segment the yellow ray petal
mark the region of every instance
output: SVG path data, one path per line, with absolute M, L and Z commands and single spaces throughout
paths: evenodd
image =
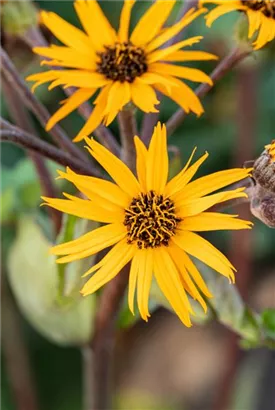
M 200 303 L 202 307 L 205 312 L 207 311 L 207 306 L 204 299 L 203 298 L 194 284 L 187 271 L 187 270 L 182 262 L 182 255 L 183 251 L 178 247 L 175 245 L 173 245 L 168 247 L 168 251 L 176 266 L 182 277 L 184 283 L 187 285 L 188 289 L 187 289 L 191 296 Z
M 168 28 L 164 29 L 162 33 L 155 38 L 150 44 L 146 46 L 146 49 L 147 53 L 154 50 L 159 47 L 177 34 L 185 27 L 198 17 L 198 16 L 202 14 L 207 10 L 202 8 L 202 9 L 195 11 L 192 7 L 179 22 Z M 198 36 L 197 35 L 195 43 L 196 42 L 203 38 L 202 36 Z M 191 43 L 185 45 L 189 45 L 193 44 L 191 39 L 186 39 L 186 43 L 190 40 L 191 40 Z M 195 37 L 191 38 L 195 40 Z M 150 28 L 151 24 L 149 24 Z
M 178 50 L 180 51 L 175 51 L 164 58 L 165 61 L 175 61 L 179 62 L 188 61 L 202 61 L 213 60 L 217 60 L 219 57 L 213 54 L 207 52 L 199 51 L 188 51 Z
M 89 55 L 91 52 L 91 42 L 87 35 L 77 28 L 66 21 L 55 13 L 51 12 L 41 11 L 40 16 L 41 20 L 45 25 L 60 41 L 66 45 Z
M 161 125 L 159 121 L 157 125 L 154 129 L 154 132 L 152 136 L 147 156 L 146 179 L 146 185 L 148 191 L 152 190 L 161 195 L 164 191 L 168 176 L 168 160 L 167 143 L 166 128 L 164 124 L 161 128 Z
M 157 1 L 153 3 L 140 19 L 132 33 L 130 40 L 133 44 L 137 46 L 141 46 L 146 44 L 150 42 L 158 33 L 169 16 L 173 7 L 175 3 L 175 0 L 166 0 L 162 1 Z
M 140 139 L 140 138 L 136 136 L 135 135 L 134 140 L 136 151 L 136 167 L 138 180 L 140 184 L 141 188 L 143 192 L 146 192 L 146 178 L 147 154 L 147 150 L 144 144 Z
M 205 18 L 206 20 L 206 24 L 209 28 L 215 20 L 222 15 L 226 14 L 232 11 L 241 10 L 245 10 L 246 6 L 241 4 L 240 2 L 232 1 L 234 2 L 230 2 L 230 4 L 226 4 L 218 6 L 207 14 Z
M 86 142 L 90 148 L 89 152 L 101 165 L 118 185 L 122 190 L 126 192 L 129 196 L 134 197 L 140 192 L 140 186 L 137 180 L 133 174 L 127 166 L 119 159 L 104 147 L 93 139 L 85 138 Z
M 85 138 L 85 136 L 89 135 L 90 134 L 99 126 L 103 119 L 108 97 L 109 91 L 111 86 L 111 82 L 101 90 L 100 93 L 97 98 L 94 102 L 96 104 L 89 118 L 83 127 L 76 136 L 73 141 L 78 142 Z
M 73 183 L 74 183 L 77 188 L 86 195 L 89 199 L 93 200 L 93 195 L 95 194 L 103 200 L 107 201 L 112 204 L 116 205 L 116 207 L 120 207 L 124 208 L 128 207 L 131 197 L 129 196 L 122 190 L 116 185 L 109 181 L 104 180 L 97 178 L 84 175 L 80 175 L 75 173 L 67 167 L 67 173 L 60 171 L 59 174 L 61 178 L 64 178 Z M 101 205 L 102 206 L 101 202 L 97 202 Z
M 149 248 L 145 250 L 138 250 L 139 256 L 139 264 L 137 282 L 137 297 L 138 307 L 140 312 L 141 318 L 148 322 L 148 317 L 151 317 L 148 308 L 148 303 L 151 285 L 153 272 L 153 250 Z
M 33 48 L 33 52 L 42 56 L 54 59 L 60 65 L 67 66 L 65 67 L 80 68 L 90 70 L 96 70 L 96 55 L 91 52 L 90 55 L 82 53 L 80 51 L 70 48 L 61 46 L 51 45 L 48 47 L 37 47 Z M 45 64 L 49 65 L 53 65 L 54 62 L 46 61 Z
M 111 213 L 107 210 L 90 201 L 81 199 L 76 197 L 70 196 L 70 200 L 65 199 L 61 199 L 42 197 L 41 198 L 45 201 L 47 205 L 64 213 L 67 213 L 82 218 L 96 221 L 106 223 L 122 221 L 124 220 L 124 215 L 123 211 L 116 213 Z
M 181 231 L 171 238 L 174 243 L 190 255 L 195 257 L 221 274 L 225 276 L 234 283 L 235 280 L 233 270 L 234 268 L 226 257 L 216 248 L 209 242 L 195 233 L 187 231 Z
M 113 83 L 110 89 L 108 97 L 107 104 L 105 112 L 106 117 L 107 117 L 105 122 L 107 126 L 112 122 L 117 115 L 118 113 L 130 100 L 131 99 L 130 84 L 126 81 L 122 83 L 118 81 Z
M 243 193 L 244 187 L 239 189 L 213 194 L 205 197 L 192 199 L 185 198 L 181 200 L 180 195 L 175 202 L 177 215 L 181 218 L 185 218 L 191 216 L 196 215 L 206 210 L 219 203 L 227 201 L 232 199 L 244 197 L 246 199 L 247 195 L 244 191 Z
M 261 22 L 260 13 L 256 11 L 249 9 L 247 10 L 247 14 L 249 25 L 248 39 L 249 37 L 250 39 L 259 28 Z
M 237 218 L 236 219 L 237 215 L 229 215 L 220 213 L 210 212 L 204 212 L 204 213 L 186 218 L 179 224 L 178 229 L 182 230 L 197 231 L 197 232 L 202 231 L 225 230 L 251 229 L 252 222 L 243 220 Z
M 50 90 L 60 85 L 71 86 L 85 88 L 96 88 L 104 86 L 110 82 L 105 76 L 99 73 L 94 72 L 90 72 L 82 70 L 60 70 L 58 73 L 58 78 L 49 86 L 49 90 Z
M 149 85 L 161 84 L 166 90 L 167 94 L 171 95 L 171 87 L 174 87 L 178 85 L 174 78 L 172 76 L 159 74 L 157 73 L 150 72 L 146 72 L 138 79 L 140 84 L 140 82 Z M 158 104 L 158 102 L 155 103 Z
M 180 280 L 179 274 L 175 265 L 173 261 L 170 256 L 165 249 L 161 248 L 155 248 L 153 256 L 154 272 L 158 285 L 163 293 L 182 322 L 188 327 L 192 326 L 191 322 L 189 312 L 193 313 L 191 307 L 190 303 L 185 292 L 182 284 Z
M 265 17 L 267 16 L 262 15 L 261 18 L 262 19 L 261 23 L 261 27 L 260 27 L 258 36 L 256 40 L 253 44 L 255 50 L 262 48 L 265 44 L 274 39 L 275 35 L 275 20 Z
M 117 37 L 115 31 L 102 11 L 100 6 L 98 2 L 94 0 L 90 1 L 77 0 L 74 4 L 75 9 L 82 24 L 85 30 L 89 36 L 90 41 L 96 51 L 102 51 L 104 48 L 104 46 L 113 44 L 117 41 Z
M 50 71 L 42 72 L 38 73 L 30 75 L 31 76 L 26 77 L 26 81 L 35 81 L 36 83 L 32 86 L 31 91 L 34 92 L 37 87 L 43 84 L 54 80 L 60 77 L 60 71 L 54 70 L 48 70 Z
M 204 111 L 199 99 L 191 88 L 181 81 L 175 78 L 177 81 L 178 86 L 171 89 L 171 95 L 167 93 L 166 89 L 160 84 L 155 84 L 155 88 L 172 99 L 187 113 L 191 111 L 200 116 Z
M 118 33 L 118 37 L 119 41 L 123 43 L 128 41 L 128 35 L 130 20 L 132 8 L 135 3 L 135 0 L 125 0 L 124 3 L 121 14 L 120 19 L 120 23 Z
M 84 258 L 91 256 L 100 251 L 106 248 L 115 244 L 127 236 L 127 231 L 121 222 L 119 225 L 118 223 L 101 227 L 90 233 L 91 234 L 89 240 L 86 240 L 86 243 L 82 242 L 71 251 L 69 252 L 68 256 L 64 256 L 56 260 L 57 263 L 67 263 Z M 64 250 L 63 252 L 59 247 L 59 253 L 64 255 Z M 71 244 L 71 250 L 73 247 L 71 242 Z
M 135 247 L 128 245 L 121 241 L 116 246 L 112 248 L 112 258 L 109 258 L 107 262 L 89 279 L 80 292 L 85 296 L 92 293 L 93 293 L 97 290 L 115 277 L 127 263 L 131 260 L 135 253 Z
M 137 78 L 136 78 L 134 82 L 131 84 L 131 96 L 134 104 L 143 111 L 147 113 L 150 112 L 158 112 L 158 109 L 155 108 L 155 105 L 159 105 L 159 101 L 154 90 L 151 86 L 146 84 L 141 80 Z
M 186 198 L 191 199 L 201 197 L 206 195 L 231 184 L 246 178 L 251 175 L 251 169 L 246 169 L 236 168 L 217 172 L 197 179 L 189 184 L 185 188 L 184 193 L 181 194 L 181 199 Z
M 134 316 L 134 299 L 136 287 L 137 279 L 140 263 L 139 257 L 141 253 L 137 251 L 134 255 L 132 260 L 129 278 L 128 300 L 129 309 Z
M 200 70 L 193 68 L 177 66 L 175 65 L 163 63 L 152 63 L 149 67 L 149 71 L 158 73 L 163 74 L 170 75 L 186 79 L 195 82 L 204 82 L 209 84 L 210 85 L 214 84 L 213 83 L 212 79 L 206 74 Z
M 209 154 L 207 152 L 189 168 L 188 167 L 191 161 L 195 151 L 193 151 L 191 156 L 186 166 L 166 185 L 165 190 L 165 195 L 173 198 L 174 200 L 174 195 L 180 192 L 186 186 L 196 173 L 199 168 L 202 164 L 208 157 Z
M 45 127 L 46 131 L 48 131 L 58 122 L 64 118 L 81 105 L 81 104 L 90 99 L 97 89 L 96 88 L 92 89 L 92 88 L 87 89 L 83 88 L 74 92 L 70 97 L 66 99 L 64 104 L 59 108 L 49 120 Z

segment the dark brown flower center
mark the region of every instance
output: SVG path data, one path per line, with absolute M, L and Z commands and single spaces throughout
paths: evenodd
M 129 207 L 125 211 L 125 216 L 124 223 L 128 230 L 128 243 L 131 244 L 136 242 L 138 248 L 142 249 L 150 247 L 153 248 L 161 246 L 161 245 L 168 246 L 169 240 L 175 233 L 176 228 L 181 219 L 176 216 L 174 203 L 171 199 L 162 197 L 164 195 L 157 195 L 153 190 L 145 194 L 141 193 L 136 199 L 134 197 Z
M 275 0 L 242 0 L 242 3 L 252 10 L 261 11 L 266 17 L 270 17 L 274 19 L 275 19 Z
M 105 51 L 97 53 L 99 57 L 99 60 L 97 64 L 97 72 L 102 73 L 107 78 L 111 80 L 116 81 L 124 82 L 126 81 L 132 83 L 136 77 L 141 76 L 147 69 L 146 55 L 143 49 L 135 46 L 129 42 L 123 43 L 117 43 L 112 46 L 105 46 Z

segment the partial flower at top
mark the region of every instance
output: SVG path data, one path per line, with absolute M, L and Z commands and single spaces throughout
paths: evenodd
M 96 291 L 114 278 L 127 263 L 131 262 L 128 296 L 129 308 L 134 314 L 134 297 L 137 292 L 137 305 L 142 318 L 147 321 L 149 316 L 148 303 L 153 275 L 159 287 L 185 326 L 191 326 L 190 314 L 194 314 L 188 296 L 198 301 L 205 311 L 207 307 L 205 299 L 211 296 L 206 284 L 190 256 L 196 258 L 234 282 L 234 267 L 222 253 L 197 233 L 203 231 L 247 229 L 251 228 L 251 223 L 237 218 L 237 215 L 224 214 L 209 210 L 215 205 L 232 199 L 246 196 L 243 188 L 234 189 L 216 193 L 214 192 L 249 176 L 251 170 L 239 168 L 217 172 L 191 181 L 197 171 L 208 156 L 207 152 L 190 167 L 195 150 L 182 171 L 168 182 L 169 165 L 167 147 L 166 127 L 158 123 L 154 131 L 148 151 L 140 138 L 135 137 L 137 179 L 124 163 L 93 139 L 86 138 L 87 148 L 90 153 L 110 175 L 115 183 L 88 176 L 79 175 L 67 168 L 66 172 L 59 172 L 60 177 L 72 182 L 84 195 L 87 199 L 65 194 L 66 199 L 44 198 L 46 204 L 62 212 L 82 218 L 101 222 L 105 225 L 86 234 L 79 238 L 52 248 L 52 253 L 61 256 L 56 263 L 67 263 L 88 257 L 108 247 L 113 247 L 98 263 L 90 268 L 83 276 L 94 274 L 86 283 L 82 290 L 84 296 Z
M 126 0 L 122 9 L 118 32 L 115 31 L 103 13 L 98 3 L 94 0 L 77 0 L 74 5 L 85 32 L 73 26 L 54 13 L 42 11 L 41 16 L 42 21 L 65 46 L 52 45 L 48 47 L 34 47 L 34 53 L 50 58 L 40 63 L 55 67 L 70 68 L 60 70 L 56 69 L 31 75 L 26 80 L 37 82 L 33 88 L 47 82 L 51 82 L 49 89 L 61 85 L 65 88 L 70 86 L 77 87 L 75 93 L 62 103 L 62 107 L 51 117 L 46 127 L 47 131 L 83 103 L 88 100 L 100 89 L 98 96 L 94 100 L 95 107 L 90 117 L 74 141 L 80 141 L 84 135 L 88 135 L 102 122 L 110 124 L 124 105 L 131 101 L 145 113 L 159 111 L 155 106 L 159 104 L 155 90 L 157 90 L 173 99 L 187 112 L 191 111 L 200 116 L 204 110 L 198 98 L 189 86 L 182 82 L 179 78 L 196 82 L 205 82 L 212 85 L 211 78 L 198 69 L 174 65 L 173 62 L 179 62 L 205 60 L 212 60 L 218 58 L 212 54 L 200 51 L 185 51 L 179 50 L 202 40 L 202 36 L 196 36 L 166 47 L 162 48 L 165 43 L 176 35 L 186 26 L 207 10 L 205 9 L 196 10 L 192 9 L 178 22 L 170 27 L 163 27 L 176 1 L 172 0 L 165 1 L 157 0 L 148 9 L 138 22 L 131 35 L 128 34 L 130 21 L 131 11 L 135 1 L 131 0 Z
M 246 13 L 248 18 L 249 27 L 248 38 L 251 39 L 257 32 L 257 37 L 253 44 L 254 49 L 257 50 L 263 47 L 267 43 L 275 38 L 275 0 L 200 0 L 200 5 L 203 6 L 207 3 L 217 4 L 216 8 L 208 13 L 206 17 L 206 23 L 209 28 L 215 20 L 220 16 L 229 12 L 238 10 Z

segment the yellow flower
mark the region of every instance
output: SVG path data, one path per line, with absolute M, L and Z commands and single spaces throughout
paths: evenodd
M 206 17 L 206 23 L 209 28 L 215 20 L 220 16 L 229 12 L 238 10 L 246 13 L 248 18 L 249 27 L 248 38 L 250 39 L 258 31 L 258 36 L 253 45 L 255 50 L 262 48 L 267 43 L 275 38 L 275 0 L 200 0 L 200 5 L 204 5 L 206 3 L 212 3 L 218 5 L 215 9 L 208 13 Z
M 65 46 L 52 45 L 48 47 L 38 47 L 33 49 L 35 53 L 50 58 L 40 63 L 52 66 L 66 67 L 70 69 L 60 70 L 55 69 L 29 76 L 27 80 L 36 82 L 34 87 L 47 82 L 51 82 L 50 89 L 60 85 L 64 87 L 72 86 L 77 88 L 76 92 L 63 103 L 61 108 L 50 118 L 46 128 L 48 130 L 83 103 L 88 100 L 100 89 L 100 92 L 94 101 L 95 107 L 90 117 L 74 141 L 80 141 L 84 135 L 88 135 L 102 122 L 110 124 L 124 105 L 131 101 L 144 112 L 158 112 L 155 106 L 159 104 L 155 89 L 171 98 L 187 112 L 191 111 L 200 116 L 203 112 L 203 108 L 198 98 L 189 86 L 182 82 L 179 78 L 196 82 L 204 82 L 212 84 L 212 80 L 200 70 L 172 64 L 178 62 L 217 59 L 213 54 L 200 51 L 183 51 L 179 49 L 201 41 L 203 37 L 197 36 L 183 40 L 171 46 L 161 47 L 197 17 L 206 11 L 206 9 L 196 10 L 192 9 L 177 23 L 170 27 L 163 27 L 176 1 L 172 0 L 166 1 L 159 0 L 154 2 L 141 18 L 130 36 L 128 35 L 131 11 L 135 1 L 131 0 L 126 0 L 122 9 L 118 32 L 115 31 L 106 18 L 97 2 L 93 0 L 77 0 L 74 5 L 85 32 L 73 26 L 54 13 L 42 11 L 41 16 L 42 21 Z
M 135 137 L 137 179 L 123 162 L 94 140 L 86 138 L 87 148 L 90 153 L 110 175 L 115 183 L 100 179 L 76 174 L 69 169 L 65 172 L 59 172 L 60 177 L 72 182 L 88 199 L 81 199 L 73 195 L 64 194 L 67 199 L 43 198 L 48 205 L 60 211 L 82 218 L 103 222 L 105 225 L 75 240 L 52 247 L 52 253 L 56 255 L 65 255 L 58 259 L 56 263 L 66 263 L 90 256 L 108 247 L 114 246 L 101 261 L 87 271 L 84 276 L 96 272 L 86 283 L 82 290 L 83 295 L 91 294 L 113 279 L 127 263 L 131 261 L 128 298 L 130 310 L 134 313 L 134 295 L 137 290 L 137 304 L 142 318 L 147 321 L 149 316 L 148 301 L 153 274 L 161 290 L 179 317 L 186 326 L 191 326 L 190 316 L 193 312 L 187 294 L 199 302 L 205 311 L 207 307 L 201 293 L 206 297 L 212 297 L 203 279 L 189 255 L 198 259 L 234 282 L 234 267 L 222 253 L 195 232 L 229 229 L 246 229 L 251 227 L 251 222 L 237 219 L 236 215 L 231 215 L 206 211 L 214 205 L 234 198 L 245 197 L 244 188 L 235 189 L 217 193 L 213 192 L 242 179 L 250 175 L 250 169 L 234 169 L 217 172 L 190 182 L 198 169 L 208 156 L 207 152 L 191 166 L 189 166 L 195 151 L 181 172 L 168 182 L 168 161 L 166 128 L 159 123 L 156 125 L 148 151 L 140 138 Z
M 265 148 L 266 149 L 268 154 L 270 158 L 270 162 L 275 162 L 275 140 L 273 140 L 270 144 L 266 145 Z

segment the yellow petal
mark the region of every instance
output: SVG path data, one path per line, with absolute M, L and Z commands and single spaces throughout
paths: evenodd
M 193 313 L 191 306 L 180 279 L 179 273 L 173 261 L 167 251 L 161 247 L 155 249 L 153 254 L 154 272 L 158 285 L 163 293 L 182 322 L 188 327 L 192 326 L 191 322 L 189 312 Z
M 54 198 L 40 197 L 47 203 L 45 204 L 49 206 L 64 213 L 67 213 L 82 218 L 96 221 L 106 223 L 122 221 L 124 220 L 124 215 L 123 211 L 116 213 L 111 213 L 107 210 L 90 201 L 71 196 L 69 196 L 70 199 L 58 199 Z
M 141 253 L 137 251 L 134 255 L 132 260 L 129 278 L 128 300 L 129 309 L 134 316 L 134 299 L 136 287 L 137 279 L 140 263 L 139 258 L 140 254 Z
M 193 68 L 177 66 L 175 65 L 163 63 L 152 63 L 149 67 L 149 72 L 154 72 L 162 74 L 166 74 L 186 79 L 191 81 L 198 82 L 207 83 L 210 85 L 214 84 L 213 83 L 212 79 L 206 74 L 204 73 L 200 70 Z
M 140 184 L 141 188 L 143 192 L 146 192 L 146 179 L 147 153 L 148 155 L 147 150 L 144 144 L 140 139 L 140 138 L 136 136 L 135 135 L 134 140 L 136 151 L 136 167 L 138 180 Z
M 107 116 L 106 123 L 107 126 L 112 122 L 117 115 L 120 110 L 130 101 L 131 97 L 130 88 L 130 84 L 126 81 L 122 83 L 118 81 L 113 83 L 110 89 L 108 96 L 107 105 L 105 111 L 105 116 Z
M 151 285 L 153 272 L 153 250 L 149 248 L 150 249 L 140 250 L 138 252 L 139 254 L 138 259 L 139 265 L 138 269 L 137 286 L 137 298 L 138 306 L 141 316 L 146 322 L 150 316 L 148 308 L 148 303 Z
M 172 26 L 167 28 L 163 30 L 163 32 L 158 35 L 150 44 L 146 46 L 146 49 L 147 53 L 154 50 L 159 47 L 177 34 L 185 27 L 198 17 L 198 16 L 202 14 L 207 10 L 205 9 L 196 10 L 193 8 L 188 11 L 180 21 Z M 187 39 L 186 41 L 186 45 L 190 45 L 193 44 L 191 39 Z M 196 39 L 195 43 L 196 42 L 203 38 L 202 36 L 197 36 Z M 152 25 L 150 22 L 148 27 L 152 28 L 151 27 Z M 188 43 L 189 40 L 191 40 L 191 43 Z M 192 38 L 195 39 L 195 37 Z
M 90 134 L 99 126 L 103 119 L 108 97 L 109 92 L 111 85 L 111 83 L 110 83 L 102 89 L 96 100 L 96 104 L 93 110 L 91 115 L 83 127 L 76 136 L 73 141 L 78 142 L 85 138 L 85 136 L 89 135 Z
M 50 71 L 42 72 L 38 73 L 30 75 L 31 76 L 26 77 L 26 81 L 35 81 L 36 83 L 32 86 L 31 91 L 34 92 L 37 87 L 43 84 L 54 80 L 60 77 L 60 71 L 54 70 L 48 70 Z
M 67 173 L 59 171 L 60 178 L 63 178 L 71 182 L 78 188 L 80 192 L 84 193 L 90 200 L 95 200 L 97 204 L 105 208 L 109 208 L 111 210 L 116 211 L 120 208 L 124 208 L 128 207 L 131 197 L 129 196 L 116 185 L 108 181 L 93 177 L 83 175 L 79 175 L 67 168 Z
M 173 7 L 175 3 L 175 0 L 163 0 L 161 1 L 157 1 L 153 3 L 140 19 L 137 24 L 129 40 L 136 46 L 141 46 L 146 44 L 150 42 L 158 33 L 169 16 Z
M 81 292 L 84 296 L 93 293 L 103 286 L 108 282 L 114 278 L 121 270 L 133 257 L 135 252 L 135 248 L 121 241 L 108 253 L 112 252 L 112 258 L 109 258 L 105 263 L 87 282 L 82 289 Z
M 186 218 L 179 224 L 178 228 L 181 230 L 198 231 L 196 232 L 202 231 L 225 230 L 251 229 L 252 222 L 247 221 L 237 218 L 237 215 L 229 215 L 220 213 L 210 212 L 205 212 L 199 215 L 191 216 Z
M 262 48 L 265 44 L 274 39 L 275 35 L 275 20 L 265 17 L 267 16 L 262 15 L 261 18 L 261 26 L 259 30 L 258 38 L 256 40 L 253 44 L 255 50 Z
M 87 89 L 83 88 L 76 91 L 67 99 L 66 99 L 64 104 L 55 113 L 49 120 L 46 126 L 46 131 L 48 131 L 58 122 L 64 118 L 81 105 L 81 104 L 90 99 L 97 89 L 96 88 L 92 89 L 93 88 Z
M 144 84 L 150 85 L 161 84 L 166 90 L 167 94 L 171 95 L 171 87 L 174 87 L 178 85 L 177 82 L 177 78 L 176 80 L 172 77 L 168 75 L 166 75 L 150 72 L 146 72 L 140 77 L 139 78 L 139 83 L 146 83 Z M 158 105 L 159 101 L 155 103 Z
M 174 195 L 180 192 L 186 186 L 196 173 L 199 168 L 202 164 L 207 158 L 209 154 L 207 152 L 189 168 L 188 167 L 191 161 L 194 154 L 195 150 L 193 150 L 192 154 L 186 166 L 170 181 L 169 182 L 165 188 L 165 195 L 170 197 L 175 198 Z
M 128 35 L 130 20 L 132 8 L 135 2 L 135 0 L 125 0 L 124 3 L 121 14 L 120 18 L 120 22 L 118 34 L 118 38 L 121 43 L 129 41 L 128 40 Z
M 49 90 L 50 90 L 60 85 L 71 86 L 85 88 L 96 88 L 101 87 L 105 85 L 110 81 L 103 76 L 104 75 L 94 72 L 90 72 L 82 70 L 59 70 L 57 79 L 49 86 Z
M 85 0 L 77 0 L 74 4 L 75 9 L 82 24 L 85 30 L 89 36 L 90 41 L 96 51 L 102 51 L 104 48 L 104 46 L 113 44 L 117 41 L 117 37 L 115 31 L 112 27 L 102 11 L 97 1 L 93 0 L 83 1 Z
M 162 194 L 164 191 L 168 176 L 168 160 L 167 143 L 166 128 L 164 124 L 161 128 L 161 125 L 159 121 L 157 125 L 154 129 L 147 155 L 146 180 L 147 191 L 153 190 L 158 194 Z
M 191 216 L 196 215 L 206 210 L 219 203 L 227 201 L 232 199 L 244 197 L 246 199 L 247 195 L 244 191 L 243 193 L 244 187 L 239 189 L 222 192 L 210 195 L 205 197 L 192 199 L 185 198 L 183 199 L 179 196 L 175 202 L 176 206 L 177 213 L 180 218 L 185 218 Z
M 261 21 L 260 14 L 259 12 L 249 9 L 248 8 L 247 13 L 249 23 L 249 27 L 248 38 L 251 38 L 258 29 L 259 29 Z
M 241 2 L 234 1 L 232 2 L 229 1 L 227 4 L 225 4 L 218 6 L 207 14 L 206 19 L 206 24 L 209 28 L 215 20 L 222 15 L 223 15 L 232 11 L 241 10 L 245 10 L 246 6 L 241 4 Z
M 141 80 L 137 78 L 136 78 L 134 82 L 131 84 L 131 96 L 134 104 L 143 111 L 147 113 L 150 112 L 158 112 L 158 109 L 155 108 L 155 105 L 159 105 L 159 101 L 154 90 L 151 86 L 146 84 Z
M 251 169 L 246 169 L 236 168 L 217 172 L 197 179 L 189 184 L 185 188 L 184 193 L 181 194 L 181 199 L 186 198 L 191 199 L 200 197 L 208 194 L 224 187 L 231 184 L 246 178 L 251 175 Z
M 40 14 L 40 19 L 45 25 L 61 42 L 70 47 L 81 52 L 89 55 L 91 52 L 91 42 L 87 35 L 83 32 L 63 19 L 55 13 L 51 12 L 42 11 Z
M 174 243 L 190 255 L 195 257 L 221 274 L 225 276 L 234 283 L 234 278 L 233 267 L 227 258 L 216 248 L 209 242 L 195 233 L 187 231 L 181 231 L 171 238 Z
M 169 61 L 175 61 L 179 62 L 186 61 L 198 61 L 217 60 L 218 58 L 219 57 L 215 55 L 207 52 L 199 51 L 188 51 L 178 50 L 180 51 L 175 51 L 164 58 L 164 60 Z
M 61 244 L 53 249 L 53 253 L 58 254 L 68 254 L 68 256 L 64 256 L 56 260 L 57 263 L 67 263 L 84 258 L 88 257 L 108 247 L 113 245 L 121 240 L 126 237 L 127 233 L 125 226 L 121 223 L 117 223 L 101 227 L 87 234 L 84 243 L 82 237 L 80 243 L 76 241 L 72 241 L 66 244 L 63 249 Z M 69 248 L 72 251 L 63 251 Z
M 104 147 L 93 139 L 85 138 L 86 142 L 90 148 L 89 151 L 91 154 L 101 165 L 118 185 L 122 190 L 126 192 L 129 196 L 134 197 L 140 192 L 140 187 L 138 181 L 128 167 L 119 159 Z

